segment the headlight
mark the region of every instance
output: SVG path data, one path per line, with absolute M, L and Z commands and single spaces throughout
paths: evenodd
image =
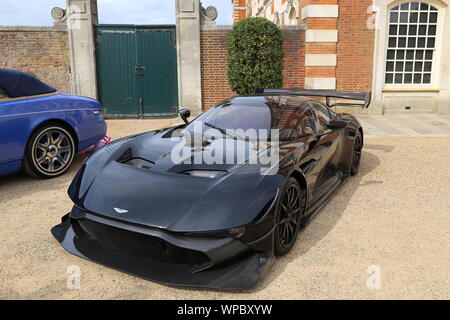
M 222 171 L 206 170 L 190 170 L 192 171 L 187 171 L 182 173 L 184 174 L 197 177 L 210 178 L 212 179 L 220 177 L 226 175 L 227 173 L 226 171 Z
M 232 236 L 233 237 L 238 238 L 242 236 L 246 230 L 246 226 L 240 226 L 242 227 L 231 228 L 233 229 L 215 231 L 195 232 L 188 232 L 184 234 L 185 236 L 196 237 L 207 237 L 220 238 L 224 238 Z

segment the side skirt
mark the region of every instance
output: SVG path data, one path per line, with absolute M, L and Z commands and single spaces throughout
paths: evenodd
M 306 213 L 304 218 L 304 222 L 311 220 L 328 202 L 328 201 L 336 192 L 339 188 L 341 188 L 350 176 L 349 174 L 344 174 L 340 180 L 334 186 L 330 187 L 330 190 L 321 197 L 320 198 L 316 200 L 307 208 Z

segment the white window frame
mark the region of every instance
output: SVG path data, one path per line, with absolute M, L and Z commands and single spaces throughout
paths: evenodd
M 383 70 L 382 74 L 383 88 L 390 90 L 422 90 L 439 88 L 440 84 L 440 65 L 441 53 L 439 49 L 442 48 L 442 33 L 444 25 L 444 11 L 442 6 L 437 1 L 427 0 L 399 0 L 391 3 L 387 6 L 385 26 L 386 26 L 385 31 L 384 56 Z M 425 3 L 434 7 L 437 9 L 438 17 L 436 25 L 437 26 L 435 46 L 433 55 L 431 77 L 431 82 L 428 84 L 396 84 L 394 83 L 390 84 L 386 83 L 386 68 L 389 37 L 390 17 L 391 9 L 407 2 L 414 2 Z M 405 51 L 409 49 L 406 47 Z M 427 51 L 427 48 L 423 49 Z

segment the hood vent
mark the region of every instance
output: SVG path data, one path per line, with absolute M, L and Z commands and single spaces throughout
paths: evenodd
M 154 163 L 140 158 L 135 158 L 123 163 L 123 164 L 140 168 L 147 169 L 151 169 L 154 165 Z
M 133 156 L 131 148 L 128 148 L 116 161 L 123 164 L 127 162 L 132 159 L 133 159 Z
M 128 148 L 116 161 L 123 164 L 140 168 L 147 169 L 151 169 L 154 165 L 156 163 L 141 158 L 135 157 L 133 156 L 131 148 Z

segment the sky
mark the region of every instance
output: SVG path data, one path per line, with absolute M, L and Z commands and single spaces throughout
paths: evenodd
M 98 0 L 99 20 L 100 24 L 175 24 L 175 0 Z M 66 0 L 0 0 L 0 25 L 29 26 L 49 26 L 53 25 L 53 21 L 50 15 L 51 8 L 56 6 L 66 8 Z M 231 0 L 202 0 L 204 8 L 211 5 L 218 9 L 219 14 L 216 20 L 217 24 L 232 24 L 232 7 Z

